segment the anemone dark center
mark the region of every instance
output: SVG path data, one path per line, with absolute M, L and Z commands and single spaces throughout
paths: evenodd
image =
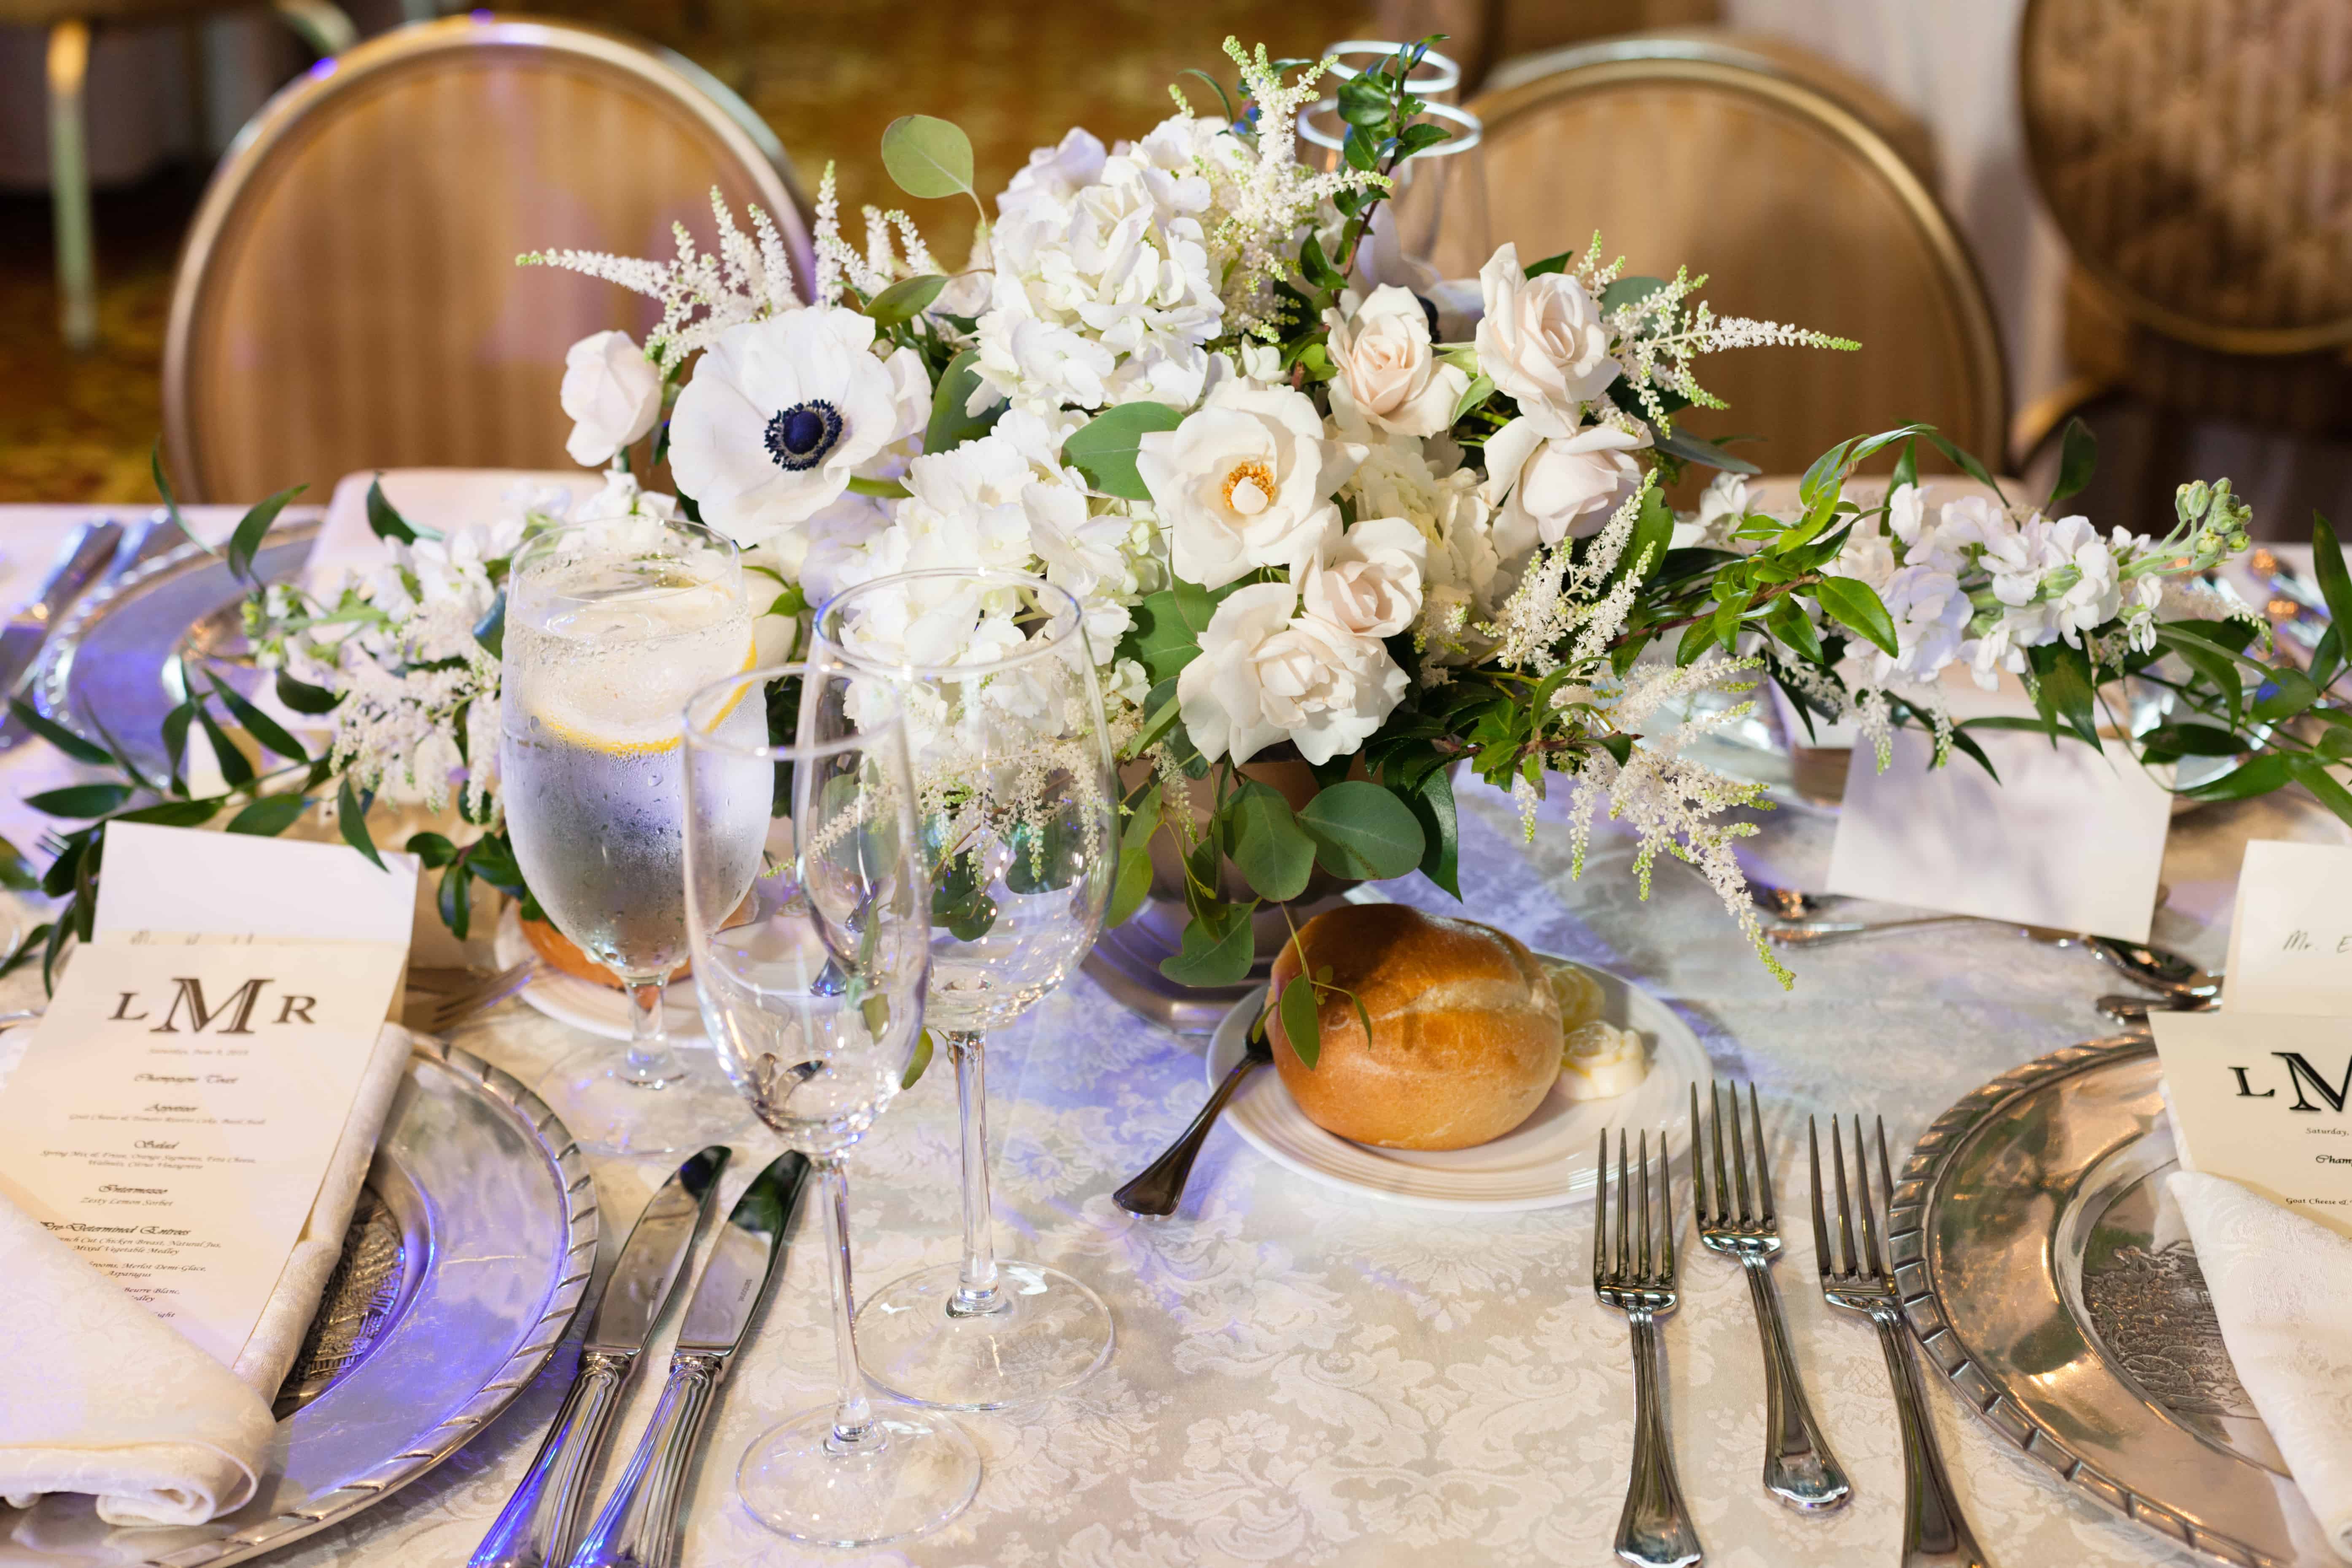
M 833 404 L 823 400 L 810 400 L 776 413 L 765 427 L 765 444 L 777 466 L 789 472 L 805 471 L 819 465 L 839 442 L 845 426 L 842 416 Z

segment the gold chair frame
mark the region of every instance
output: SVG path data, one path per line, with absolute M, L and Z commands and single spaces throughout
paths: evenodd
M 1632 82 L 1664 81 L 1697 84 L 1754 97 L 1811 121 L 1854 152 L 1893 192 L 1937 265 L 1967 347 L 1973 429 L 1946 433 L 2000 468 L 2009 435 L 2009 386 L 2004 347 L 1980 271 L 1948 213 L 1907 158 L 1880 131 L 1839 100 L 1799 78 L 1769 56 L 1710 39 L 1640 36 L 1549 52 L 1498 66 L 1489 79 L 1501 84 L 1479 95 L 1469 107 L 1485 121 L 1490 140 L 1513 118 L 1559 98 Z
M 276 157 L 302 144 L 322 114 L 355 89 L 453 56 L 489 49 L 531 49 L 566 56 L 622 73 L 683 109 L 732 154 L 784 235 L 803 289 L 812 274 L 808 207 L 780 138 L 735 92 L 682 55 L 583 24 L 476 14 L 410 24 L 365 42 L 278 92 L 241 131 L 223 158 L 194 216 L 175 274 L 164 344 L 162 402 L 165 444 L 177 467 L 183 500 L 242 500 L 255 498 L 215 496 L 206 470 L 202 413 L 193 405 L 194 338 L 225 241 L 238 220 L 244 199 Z M 680 192 L 681 211 L 701 196 L 699 192 Z

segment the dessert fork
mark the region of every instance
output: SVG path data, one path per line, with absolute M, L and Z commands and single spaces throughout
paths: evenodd
M 1691 1087 L 1693 1202 L 1700 1240 L 1707 1249 L 1735 1258 L 1742 1266 L 1749 1287 L 1762 1347 L 1766 1385 L 1767 1447 L 1761 1479 L 1768 1490 L 1792 1508 L 1807 1511 L 1840 1507 L 1851 1498 L 1851 1483 L 1826 1444 L 1804 1393 L 1769 1268 L 1780 1247 L 1769 1161 L 1755 1089 L 1750 1085 L 1749 1117 L 1755 1151 L 1753 1200 L 1746 1141 L 1742 1135 L 1736 1084 L 1730 1090 L 1730 1166 L 1727 1176 L 1724 1122 L 1717 1089 L 1710 1083 L 1707 1126 L 1703 1131 L 1695 1082 Z M 1707 1160 L 1711 1141 L 1714 1186 L 1709 1194 Z
M 1684 1502 L 1673 1459 L 1664 1405 L 1664 1371 L 1659 1321 L 1678 1305 L 1675 1218 L 1664 1134 L 1657 1168 L 1658 1201 L 1654 1208 L 1645 1131 L 1638 1143 L 1638 1211 L 1632 1208 L 1634 1183 L 1629 1179 L 1624 1136 L 1619 1132 L 1616 1242 L 1612 1252 L 1609 1230 L 1608 1133 L 1601 1134 L 1594 1218 L 1593 1287 L 1599 1300 L 1623 1312 L 1631 1328 L 1635 1377 L 1636 1423 L 1628 1492 L 1614 1542 L 1617 1556 L 1638 1568 L 1687 1568 L 1703 1561 L 1703 1550 Z
M 1811 1117 L 1807 1120 L 1812 1181 L 1811 1217 L 1824 1296 L 1830 1304 L 1869 1317 L 1877 1330 L 1894 1391 L 1905 1458 L 1906 1493 L 1903 1558 L 1904 1568 L 1987 1568 L 1987 1561 L 1962 1513 L 1937 1446 L 1909 1347 L 1910 1333 L 1892 1277 L 1881 1253 L 1875 1205 L 1870 1186 L 1859 1116 L 1854 1117 L 1856 1202 L 1849 1203 L 1846 1165 L 1837 1120 L 1832 1119 L 1839 1252 L 1833 1258 L 1825 1216 L 1817 1134 Z M 1882 1117 L 1876 1126 L 1876 1151 L 1882 1189 L 1892 1196 Z M 1857 1260 L 1853 1218 L 1859 1214 L 1864 1250 Z

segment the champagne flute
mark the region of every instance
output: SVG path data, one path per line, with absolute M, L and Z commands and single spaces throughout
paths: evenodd
M 956 1516 L 975 1494 L 982 1468 L 972 1442 L 948 1418 L 913 1410 L 877 1415 L 859 1373 L 846 1224 L 844 1159 L 901 1087 L 921 1030 L 929 934 L 929 893 L 902 729 L 888 693 L 866 693 L 854 721 L 845 710 L 845 683 L 790 664 L 736 675 L 698 691 L 687 706 L 686 894 L 697 994 L 725 1072 L 764 1123 L 816 1165 L 826 1231 L 839 1391 L 836 1402 L 785 1421 L 751 1443 L 738 1470 L 738 1490 L 755 1517 L 794 1540 L 856 1547 L 922 1534 Z M 806 689 L 799 745 L 771 745 L 763 723 L 772 702 L 790 713 L 794 683 Z
M 1097 937 L 1116 868 L 1117 787 L 1094 662 L 1077 602 L 1065 590 L 1016 572 L 934 571 L 879 578 L 842 592 L 818 611 L 811 665 L 850 671 L 849 701 L 885 700 L 891 686 L 904 710 L 930 879 L 931 967 L 927 1014 L 954 1063 L 961 1115 L 964 1255 L 961 1264 L 928 1268 L 892 1282 L 867 1300 L 858 1316 L 870 1380 L 901 1400 L 940 1408 L 987 1410 L 1039 1400 L 1072 1388 L 1108 1360 L 1114 1334 L 1109 1311 L 1097 1295 L 1064 1271 L 995 1256 L 986 1142 L 984 1034 L 1015 1019 L 1067 979 Z
M 701 1147 L 744 1120 L 741 1107 L 712 1068 L 694 1068 L 667 1045 L 662 994 L 687 950 L 682 834 L 684 781 L 679 714 L 691 692 L 751 663 L 753 614 L 733 544 L 698 525 L 631 515 L 559 527 L 532 537 L 514 556 L 508 581 L 501 677 L 500 795 L 519 864 L 538 905 L 562 933 L 618 977 L 631 1004 L 632 1038 L 623 1061 L 600 1044 L 565 1058 L 539 1089 L 577 1140 L 592 1153 L 647 1156 Z M 735 728 L 761 739 L 765 714 L 755 707 L 729 717 Z

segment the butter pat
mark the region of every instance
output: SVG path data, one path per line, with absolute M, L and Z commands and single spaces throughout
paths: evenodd
M 1570 1030 L 1565 1037 L 1559 1089 L 1570 1100 L 1580 1101 L 1618 1097 L 1637 1086 L 1649 1071 L 1647 1052 L 1641 1035 L 1594 1018 Z
M 1563 1030 L 1571 1031 L 1600 1017 L 1605 1002 L 1603 991 L 1597 978 L 1582 968 L 1568 963 L 1548 963 L 1547 968 L 1553 991 L 1559 1004 Z

